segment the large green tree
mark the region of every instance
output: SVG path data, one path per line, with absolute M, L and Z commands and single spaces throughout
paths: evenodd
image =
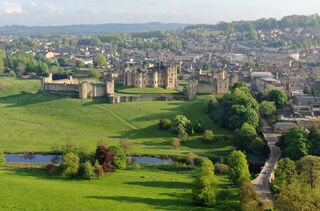
M 283 142 L 283 147 L 284 155 L 295 161 L 309 154 L 309 150 L 310 142 L 308 138 L 307 139 L 307 134 L 303 127 L 299 126 L 292 128 L 285 136 Z
M 4 64 L 4 60 L 6 57 L 6 52 L 2 49 L 0 49 L 0 74 L 4 73 L 5 68 Z
M 196 176 L 194 181 L 193 182 L 193 186 L 192 190 L 193 198 L 196 202 L 206 206 L 211 206 L 215 205 L 216 201 L 216 183 L 217 183 L 216 179 L 214 175 L 214 167 L 211 161 L 207 159 L 205 159 L 202 163 L 199 169 L 196 170 Z
M 94 62 L 95 60 L 95 65 L 100 66 L 104 65 L 105 63 L 106 65 L 106 57 L 104 55 L 100 54 L 96 56 Z
M 298 161 L 297 162 L 297 169 L 299 176 L 300 179 L 301 177 L 301 180 L 309 184 L 312 189 L 314 189 L 319 187 L 320 189 L 320 157 L 314 156 L 310 156 L 310 155 L 302 158 Z
M 311 148 L 310 146 L 310 151 L 312 155 L 320 156 L 320 125 L 315 125 L 311 130 L 309 136 L 309 137 L 311 144 L 310 142 Z
M 62 159 L 62 163 L 61 166 L 63 170 L 62 175 L 65 176 L 75 176 L 78 172 L 80 164 L 80 160 L 78 156 L 72 152 L 70 152 L 65 155 L 64 155 Z
M 236 184 L 240 186 L 242 182 L 249 181 L 250 179 L 250 174 L 248 164 L 246 158 L 246 156 L 240 151 L 232 151 L 228 157 L 228 163 L 227 161 L 229 168 L 228 175 L 230 180 Z
M 280 191 L 286 187 L 288 185 L 294 183 L 297 179 L 297 175 L 295 162 L 288 158 L 283 158 L 279 160 L 278 165 L 278 166 L 275 171 L 275 178 L 273 182 L 273 187 L 277 190 L 275 191 Z
M 275 102 L 271 101 L 262 101 L 260 105 L 260 112 L 267 117 L 270 117 L 274 115 L 276 111 L 276 107 Z
M 262 93 L 263 99 L 269 101 L 273 101 L 275 104 L 277 108 L 281 108 L 285 105 L 288 100 L 288 96 L 287 95 L 283 90 L 276 88 L 271 88 L 269 89 L 268 89 Z

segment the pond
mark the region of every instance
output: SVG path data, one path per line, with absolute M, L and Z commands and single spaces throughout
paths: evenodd
M 60 164 L 62 156 L 60 155 L 37 154 L 4 154 L 6 159 L 7 164 L 8 163 L 18 163 L 16 162 L 25 163 L 35 164 L 44 163 L 55 163 Z M 162 164 L 166 162 L 168 163 L 172 163 L 174 161 L 171 159 L 163 159 L 151 157 L 143 157 L 129 156 L 128 159 L 130 162 L 141 163 L 147 163 Z

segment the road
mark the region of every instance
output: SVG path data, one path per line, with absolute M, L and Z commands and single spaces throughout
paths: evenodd
M 275 166 L 277 162 L 280 158 L 282 153 L 280 149 L 280 148 L 275 145 L 278 141 L 278 136 L 280 136 L 280 134 L 278 134 L 274 133 L 272 129 L 268 123 L 264 120 L 264 125 L 265 125 L 263 129 L 265 138 L 268 142 L 268 145 L 270 149 L 270 156 L 268 160 L 265 163 L 258 177 L 252 181 L 252 182 L 255 187 L 257 192 L 261 197 L 264 200 L 270 200 L 274 201 L 274 197 L 272 193 L 271 188 L 269 181 L 270 177 L 272 177 L 272 173 Z

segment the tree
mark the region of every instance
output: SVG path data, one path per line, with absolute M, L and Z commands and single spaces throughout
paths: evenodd
M 217 109 L 218 107 L 218 102 L 215 96 L 213 95 L 209 95 L 206 99 L 205 104 L 205 108 L 206 106 L 207 113 L 211 113 L 212 111 Z
M 61 165 L 63 170 L 62 175 L 65 176 L 74 176 L 78 173 L 80 162 L 79 164 L 80 160 L 79 157 L 75 154 L 72 152 L 68 152 L 70 153 L 65 154 L 62 159 L 62 163 Z
M 189 164 L 193 162 L 198 156 L 195 154 L 191 152 L 192 153 L 188 153 L 186 156 L 186 162 Z
M 237 136 L 235 137 L 236 143 L 237 146 L 241 149 L 245 150 L 249 149 L 249 146 L 252 140 L 254 140 L 257 135 L 255 128 L 251 125 L 247 123 L 243 123 L 240 129 L 236 131 Z
M 247 87 L 246 83 L 243 81 L 239 81 L 237 82 L 230 87 L 230 91 L 233 93 L 236 88 L 238 88 Z
M 123 152 L 127 155 L 129 155 L 130 151 L 134 148 L 134 143 L 131 141 L 127 139 L 121 139 L 120 142 L 120 147 L 125 151 Z
M 320 183 L 320 157 L 314 156 L 310 156 L 310 155 L 302 158 L 298 161 L 297 162 L 297 169 L 299 177 L 300 178 L 305 182 L 309 184 L 312 189 L 314 189 L 318 187 Z
M 216 166 L 216 170 L 221 174 L 224 175 L 228 173 L 229 167 L 228 165 L 221 163 Z
M 230 180 L 235 183 L 235 184 L 240 185 L 245 181 L 249 181 L 250 179 L 250 175 L 249 168 L 247 163 L 246 156 L 240 151 L 232 151 L 228 157 L 228 163 L 227 161 L 229 168 L 228 175 Z
M 200 133 L 204 131 L 204 124 L 203 123 L 199 118 L 194 125 L 192 127 L 195 133 Z
M 260 105 L 260 112 L 267 117 L 270 117 L 274 115 L 276 111 L 276 107 L 274 102 L 272 101 L 262 101 Z
M 21 76 L 24 74 L 25 70 L 25 65 L 24 64 L 19 62 L 15 70 L 16 74 L 16 75 Z
M 241 207 L 243 211 L 249 211 L 253 210 L 255 211 L 262 210 L 260 211 L 264 210 L 262 206 L 262 200 L 258 194 L 256 192 L 255 188 L 251 182 L 250 181 L 246 181 L 242 183 L 240 187 L 241 206 Z
M 271 101 L 275 102 L 275 104 L 277 108 L 281 108 L 285 105 L 288 100 L 288 96 L 287 95 L 283 90 L 275 88 L 272 89 L 263 94 L 265 96 L 265 100 Z
M 95 155 L 95 159 L 97 159 L 99 163 L 102 167 L 105 173 L 106 172 L 112 172 L 116 169 L 115 168 L 112 164 L 113 161 L 116 160 L 117 156 L 109 149 L 102 145 L 101 145 L 97 147 Z
M 265 142 L 260 138 L 259 137 L 255 137 L 257 138 L 253 139 L 249 145 L 249 148 L 252 153 L 256 155 L 262 155 L 266 152 L 266 148 L 267 146 Z
M 184 141 L 188 138 L 188 134 L 183 126 L 180 126 L 178 132 L 178 138 L 183 141 Z
M 202 163 L 199 169 L 197 169 L 196 174 L 195 180 L 193 182 L 193 186 L 192 190 L 193 198 L 196 202 L 206 206 L 213 206 L 216 202 L 216 179 L 214 176 L 214 167 L 211 161 L 207 159 L 202 162 Z
M 8 74 L 9 77 L 16 77 L 16 73 L 12 70 L 10 70 Z
M 210 63 L 207 63 L 203 65 L 203 70 L 212 70 L 212 67 Z
M 65 67 L 68 66 L 68 59 L 64 57 L 59 57 L 58 60 L 58 62 L 61 67 Z
M 293 183 L 296 181 L 297 177 L 296 167 L 295 162 L 288 158 L 283 158 L 278 161 L 278 166 L 275 170 L 275 178 L 272 184 L 275 190 L 276 188 L 279 193 L 282 190 L 288 185 Z
M 315 125 L 311 130 L 309 135 L 310 145 L 310 151 L 312 155 L 320 156 L 320 125 Z
M 178 65 L 177 68 L 177 73 L 180 74 L 182 73 L 182 70 L 180 65 Z
M 81 167 L 82 169 L 82 177 L 86 179 L 89 179 L 90 180 L 94 178 L 95 176 L 96 175 L 94 170 L 95 170 L 90 161 L 86 161 L 88 162 L 83 163 Z
M 288 157 L 294 161 L 299 159 L 309 154 L 309 150 L 310 142 L 307 138 L 307 134 L 303 127 L 299 126 L 292 128 L 285 136 L 283 142 L 283 146 L 284 156 Z
M 180 129 L 180 128 L 184 128 L 186 132 L 191 132 L 192 128 L 192 126 L 190 120 L 186 117 L 182 115 L 176 115 L 173 120 L 172 126 L 173 130 L 177 133 L 179 133 Z
M 159 125 L 161 129 L 163 129 L 167 130 L 171 128 L 171 120 L 167 119 L 160 119 Z
M 173 148 L 174 147 L 176 149 L 180 147 L 181 145 L 181 144 L 178 138 L 174 138 L 171 144 Z
M 112 163 L 112 165 L 119 169 L 125 169 L 126 167 L 127 156 L 126 155 L 124 152 L 123 148 L 118 147 L 114 146 L 110 146 L 109 148 L 115 155 L 116 153 L 116 158 Z
M 3 165 L 6 161 L 5 157 L 2 150 L 0 148 L 0 165 Z
M 283 189 L 277 197 L 276 204 L 275 202 L 276 208 L 277 208 L 282 211 L 292 211 L 311 210 L 317 210 L 315 206 L 314 205 L 314 198 L 312 197 L 312 193 L 311 188 L 299 183 L 292 183 L 294 184 L 290 184 Z
M 312 90 L 310 86 L 311 85 L 306 85 L 303 91 L 304 91 L 304 94 L 311 95 L 312 95 Z
M 100 71 L 96 69 L 92 69 L 89 74 L 90 77 L 99 78 L 101 77 L 101 72 Z
M 106 57 L 104 55 L 100 54 L 96 56 L 94 62 L 95 60 L 95 65 L 97 66 L 101 66 L 105 64 L 106 64 Z
M 76 67 L 81 68 L 85 67 L 85 63 L 80 60 L 77 60 L 76 63 Z

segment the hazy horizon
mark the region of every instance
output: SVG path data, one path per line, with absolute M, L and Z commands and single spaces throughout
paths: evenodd
M 298 1 L 300 0 L 262 0 L 258 2 L 251 0 L 227 0 L 223 2 L 216 0 L 134 0 L 120 0 L 116 2 L 108 0 L 98 0 L 94 1 L 82 0 L 70 0 L 66 1 L 60 0 L 24 0 L 0 1 L 0 26 L 11 25 L 42 26 L 52 26 L 90 24 L 123 23 L 140 23 L 159 22 L 163 23 L 206 24 L 215 24 L 221 21 L 252 20 L 263 18 L 275 18 L 279 19 L 288 15 L 304 15 L 319 14 L 320 1 L 314 0 Z

